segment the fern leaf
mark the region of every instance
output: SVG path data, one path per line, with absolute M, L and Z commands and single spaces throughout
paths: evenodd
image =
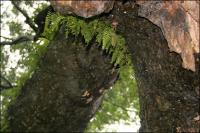
M 44 31 L 43 35 L 46 37 L 50 40 L 54 38 L 56 33 L 59 29 L 59 27 L 62 23 L 66 23 L 65 31 L 65 35 L 68 36 L 70 33 L 76 36 L 80 34 L 83 36 L 86 43 L 89 44 L 89 43 L 95 35 L 96 37 L 96 42 L 97 42 L 102 45 L 102 49 L 109 53 L 110 54 L 112 54 L 112 61 L 111 61 L 115 66 L 118 65 L 123 66 L 121 65 L 128 64 L 128 66 L 131 62 L 130 56 L 128 54 L 127 50 L 125 46 L 125 39 L 121 36 L 116 34 L 113 28 L 104 22 L 103 22 L 96 20 L 91 21 L 87 23 L 82 19 L 77 18 L 72 16 L 67 16 L 65 17 L 59 14 L 55 13 L 48 13 L 47 18 L 46 16 Z
M 115 65 L 114 63 L 115 66 L 119 64 L 119 65 L 123 65 L 121 61 L 122 61 L 124 57 L 124 53 L 123 52 L 119 52 L 116 60 Z
M 112 42 L 111 43 L 113 47 L 115 47 L 117 43 L 117 35 L 114 33 L 112 33 Z
M 102 46 L 103 50 L 106 49 L 104 50 L 108 50 L 111 45 L 111 33 L 109 28 L 106 28 L 103 33 Z
M 118 50 L 114 50 L 112 56 L 111 63 L 114 63 L 114 65 L 116 61 L 118 56 L 119 52 Z
M 100 45 L 102 42 L 103 34 L 102 33 L 98 33 L 98 35 L 96 36 L 96 40 Z
M 81 33 L 84 37 L 85 41 L 87 44 L 91 41 L 93 37 L 91 29 L 86 25 L 81 28 Z

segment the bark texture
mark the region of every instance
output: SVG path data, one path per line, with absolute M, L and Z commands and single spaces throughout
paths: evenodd
M 66 39 L 61 32 L 55 40 L 50 45 L 46 54 L 40 63 L 40 67 L 31 78 L 24 86 L 20 95 L 14 104 L 9 108 L 10 122 L 12 131 L 50 132 L 83 131 L 90 119 L 98 108 L 100 104 L 102 95 L 99 90 L 110 86 L 116 78 L 116 73 L 112 71 L 113 67 L 110 63 L 110 58 L 105 56 L 93 45 L 87 49 L 83 46 L 80 37 L 76 42 L 73 37 Z M 155 25 L 145 18 L 138 17 L 138 6 L 133 7 L 131 4 L 122 5 L 117 2 L 112 13 L 108 18 L 114 22 L 117 32 L 121 33 L 126 39 L 128 48 L 131 53 L 139 89 L 141 126 L 140 131 L 143 132 L 198 132 L 200 123 L 199 118 L 199 79 L 198 70 L 194 72 L 187 70 L 182 67 L 182 60 L 179 54 L 171 52 L 167 42 L 162 33 L 160 28 Z M 195 60 L 196 65 L 199 66 L 198 55 Z
M 152 22 L 160 27 L 165 37 L 168 42 L 168 45 L 171 51 L 174 51 L 180 54 L 182 58 L 183 62 L 183 67 L 194 71 L 196 70 L 195 65 L 195 59 L 194 54 L 199 53 L 199 4 L 200 4 L 198 0 L 192 0 L 194 1 L 189 0 L 177 1 L 146 1 L 140 0 L 136 2 L 141 6 L 139 10 L 139 15 L 143 17 L 147 18 Z
M 114 2 L 116 0 L 68 0 L 64 1 L 58 0 L 50 0 L 51 4 L 54 8 L 55 10 L 64 15 L 70 14 L 74 14 L 85 18 L 94 17 L 92 16 L 98 15 L 104 12 L 108 12 L 113 8 Z
M 46 53 L 39 63 L 39 67 L 29 80 L 25 84 L 22 89 L 20 94 L 15 102 L 9 109 L 9 118 L 11 131 L 16 132 L 74 132 L 76 131 L 83 132 L 87 125 L 87 124 L 101 104 L 104 90 L 109 88 L 117 78 L 117 73 L 110 62 L 110 57 L 105 55 L 94 42 L 87 47 L 81 37 L 77 38 L 70 36 L 66 38 L 61 30 L 53 41 L 49 45 Z
M 194 72 L 184 69 L 181 64 L 182 62 L 180 55 L 174 53 L 169 50 L 167 42 L 162 34 L 161 29 L 146 19 L 137 16 L 138 6 L 133 7 L 129 4 L 124 6 L 116 5 L 113 12 L 114 18 L 118 23 L 117 31 L 124 35 L 129 49 L 131 53 L 135 72 L 138 85 L 140 104 L 141 112 L 140 110 L 141 125 L 140 132 L 198 132 L 200 128 L 199 127 L 199 79 L 198 70 Z M 200 64 L 197 61 L 196 64 Z

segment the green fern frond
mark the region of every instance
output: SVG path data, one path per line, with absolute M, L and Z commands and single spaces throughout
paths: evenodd
M 80 25 L 75 17 L 71 16 L 70 16 L 66 18 L 67 26 L 67 28 L 69 28 L 71 33 L 77 36 L 80 32 L 80 27 L 81 29 Z
M 84 38 L 86 43 L 88 44 L 92 39 L 93 37 L 93 32 L 90 27 L 86 24 L 84 25 L 86 26 L 81 27 L 81 34 L 82 34 Z
M 102 49 L 104 50 L 108 50 L 111 45 L 110 46 L 111 42 L 111 30 L 109 28 L 105 28 L 103 32 L 102 45 Z
M 111 41 L 112 46 L 115 47 L 117 44 L 118 39 L 117 41 L 118 37 L 115 33 L 112 33 L 111 36 L 112 40 Z
M 61 23 L 65 23 L 66 25 L 65 30 L 65 34 L 67 38 L 69 34 L 72 34 L 76 36 L 81 35 L 83 36 L 86 43 L 87 45 L 91 42 L 94 37 L 96 38 L 96 42 L 101 45 L 102 49 L 106 51 L 107 53 L 112 54 L 112 61 L 111 61 L 115 66 L 118 65 L 123 65 L 130 64 L 131 60 L 125 45 L 125 39 L 121 36 L 115 33 L 114 29 L 108 24 L 104 22 L 96 20 L 93 20 L 89 22 L 87 22 L 82 19 L 72 16 L 67 16 L 65 17 L 59 14 L 55 13 L 49 13 L 46 18 L 44 31 L 43 35 L 50 40 L 52 40 L 55 36 L 57 30 L 58 32 L 59 27 Z
M 42 35 L 46 37 L 47 37 L 47 39 L 51 40 L 53 39 L 55 35 L 58 30 L 61 23 L 64 18 L 64 17 L 60 15 L 57 13 L 56 14 L 54 13 L 49 12 L 47 15 L 45 22 L 45 24 L 44 31 Z
M 118 50 L 114 50 L 112 54 L 111 64 L 112 62 L 114 65 L 116 61 L 119 54 L 119 51 Z M 116 65 L 115 64 L 115 66 L 116 66 Z
M 124 58 L 124 53 L 123 52 L 119 52 L 119 53 L 116 60 L 115 65 L 119 65 L 117 64 L 122 65 L 124 64 L 122 62 Z
M 102 44 L 103 33 L 102 35 L 102 33 L 98 33 L 96 37 L 96 42 L 100 44 Z

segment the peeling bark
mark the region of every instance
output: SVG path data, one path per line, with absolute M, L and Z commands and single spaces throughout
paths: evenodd
M 110 62 L 111 62 L 110 57 L 106 55 L 100 50 L 95 42 L 86 47 L 81 37 L 77 38 L 70 36 L 67 40 L 63 32 L 60 31 L 57 36 L 49 45 L 46 53 L 39 63 L 39 67 L 30 79 L 24 85 L 17 99 L 8 110 L 11 131 L 16 132 L 76 132 L 74 131 L 83 132 L 87 125 L 87 124 L 101 104 L 103 96 L 102 90 L 105 90 L 109 88 L 117 78 L 117 73 Z
M 114 2 L 115 0 L 82 0 L 68 0 L 64 1 L 56 0 L 50 0 L 51 4 L 54 8 L 57 11 L 64 15 L 69 14 L 75 14 L 82 17 L 87 18 L 92 17 L 96 15 L 98 15 L 104 12 L 108 12 L 113 8 Z
M 195 65 L 195 54 L 199 53 L 199 1 L 163 1 L 140 1 L 142 0 L 136 2 L 141 6 L 139 10 L 139 15 L 148 19 L 152 22 L 160 27 L 168 43 L 170 50 L 178 53 L 181 55 L 183 62 L 183 67 L 191 70 L 194 71 L 197 69 Z

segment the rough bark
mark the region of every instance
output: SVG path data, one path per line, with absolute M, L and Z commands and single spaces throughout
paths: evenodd
M 100 14 L 104 12 L 108 12 L 113 8 L 114 2 L 116 0 L 68 0 L 64 1 L 56 0 L 50 0 L 51 5 L 53 6 L 55 10 L 64 15 L 69 14 L 73 14 L 86 18 L 92 17 Z
M 147 18 L 152 22 L 160 27 L 168 43 L 168 45 L 171 51 L 174 51 L 180 54 L 182 58 L 183 62 L 183 67 L 191 70 L 195 71 L 195 59 L 194 54 L 199 53 L 199 4 L 200 4 L 198 0 L 188 1 L 189 0 L 177 1 L 144 1 L 140 0 L 136 2 L 141 6 L 139 10 L 139 15 L 143 17 Z
M 182 61 L 180 55 L 174 53 L 169 50 L 167 42 L 162 34 L 161 29 L 146 19 L 137 16 L 138 5 L 133 8 L 128 4 L 125 6 L 116 5 L 114 12 L 113 10 L 114 17 L 118 24 L 117 31 L 124 35 L 126 39 L 127 44 L 132 56 L 136 78 L 138 85 L 140 104 L 140 111 L 141 125 L 140 132 L 198 132 L 200 128 L 199 127 L 199 79 L 198 70 L 194 72 L 184 69 L 181 65 Z M 199 62 L 196 58 L 196 66 Z
M 66 40 L 61 34 L 57 41 L 51 43 L 47 53 L 40 63 L 40 67 L 31 78 L 24 86 L 20 95 L 15 103 L 9 110 L 12 131 L 37 131 L 41 132 L 46 131 L 83 131 L 92 115 L 98 107 L 101 100 L 101 95 L 96 96 L 98 91 L 103 86 L 108 86 L 116 74 L 112 74 L 112 67 L 109 63 L 108 58 L 101 55 L 99 51 L 93 46 L 86 52 L 84 47 L 81 45 L 76 46 L 72 45 L 73 39 Z M 137 11 L 138 7 L 133 8 L 128 4 L 123 6 L 116 4 L 112 14 L 108 18 L 114 19 L 113 23 L 117 23 L 116 31 L 125 36 L 128 48 L 131 53 L 138 85 L 141 111 L 140 110 L 141 125 L 140 132 L 199 132 L 199 89 L 198 70 L 194 72 L 182 68 L 182 61 L 180 55 L 170 51 L 167 42 L 162 33 L 161 29 L 146 19 L 137 16 Z M 90 97 L 83 99 L 80 97 L 89 95 L 86 90 L 89 90 L 90 94 L 95 98 L 90 102 Z M 199 63 L 196 56 L 196 65 L 200 64 Z M 79 44 L 80 40 L 75 44 Z M 97 76 L 95 79 L 93 76 Z
M 9 109 L 9 119 L 11 131 L 16 132 L 72 132 L 76 131 L 83 132 L 87 125 L 87 124 L 101 104 L 104 90 L 109 88 L 117 78 L 117 73 L 110 62 L 110 57 L 106 55 L 100 50 L 95 41 L 86 47 L 82 38 L 80 37 L 76 38 L 70 35 L 67 39 L 61 30 L 53 41 L 49 45 L 46 53 L 39 63 L 39 67 L 32 76 L 25 84 L 22 89 L 19 96 Z

